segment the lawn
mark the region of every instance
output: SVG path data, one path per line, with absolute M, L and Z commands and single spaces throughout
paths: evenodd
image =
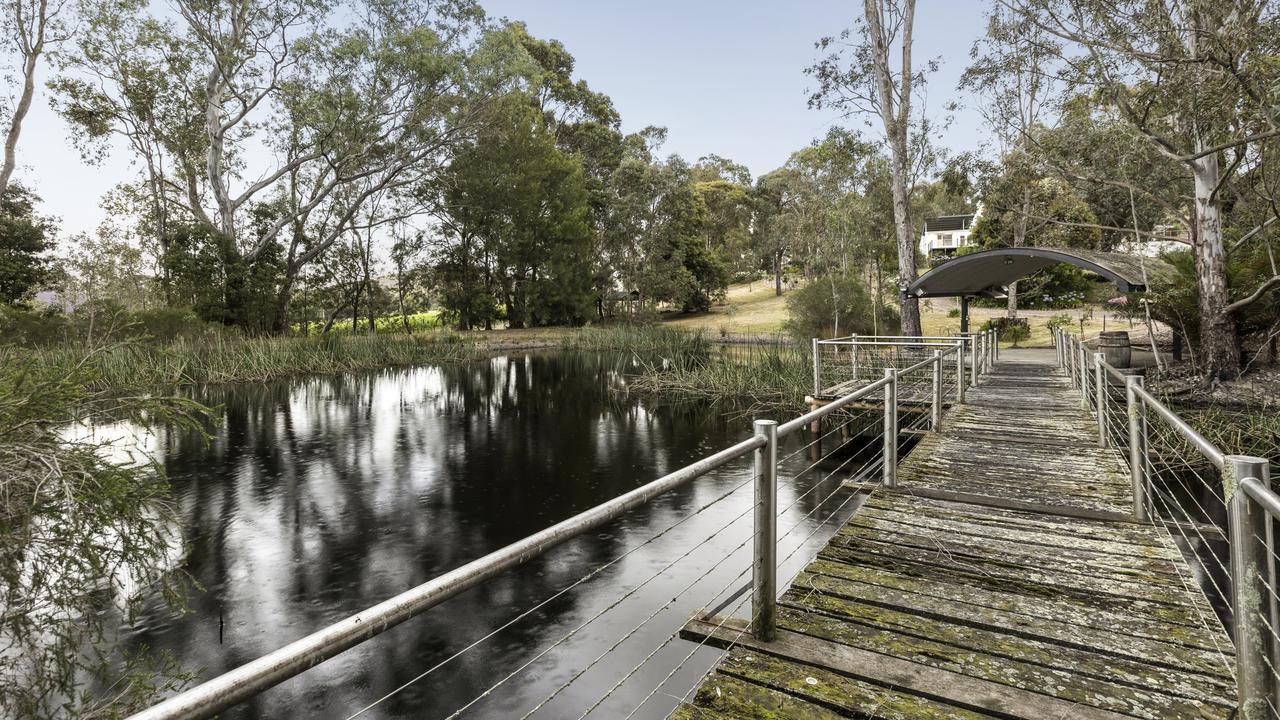
M 787 317 L 785 297 L 776 297 L 772 283 L 767 282 L 731 286 L 723 303 L 704 313 L 692 314 L 669 313 L 664 315 L 664 324 L 678 329 L 701 330 L 710 333 L 776 333 L 784 330 Z M 1019 345 L 1026 347 L 1051 347 L 1052 336 L 1047 323 L 1051 316 L 1066 314 L 1073 319 L 1073 328 L 1079 333 L 1081 314 L 1085 316 L 1084 331 L 1086 336 L 1093 336 L 1105 329 L 1127 329 L 1134 340 L 1145 339 L 1145 329 L 1138 325 L 1131 327 L 1127 320 L 1098 306 L 1081 310 L 1026 310 L 1019 314 L 1030 322 L 1031 338 Z M 960 319 L 948 314 L 958 303 L 949 299 L 930 299 L 922 302 L 922 327 L 924 335 L 950 335 L 959 331 Z M 976 330 L 988 319 L 1005 315 L 1004 308 L 970 307 L 970 328 Z

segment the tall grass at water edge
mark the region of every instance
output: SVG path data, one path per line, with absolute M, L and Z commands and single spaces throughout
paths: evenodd
M 320 374 L 429 363 L 456 362 L 482 357 L 485 353 L 480 344 L 447 334 L 424 335 L 330 335 L 314 337 L 269 337 L 245 338 L 223 335 L 193 339 L 179 338 L 163 345 L 138 342 L 119 343 L 99 350 L 92 357 L 99 390 L 143 384 L 165 386 L 204 383 L 259 381 L 294 374 Z M 40 348 L 0 348 L 0 362 L 7 362 L 18 354 L 34 357 L 41 364 L 54 367 L 71 367 L 85 357 L 85 347 L 70 343 Z

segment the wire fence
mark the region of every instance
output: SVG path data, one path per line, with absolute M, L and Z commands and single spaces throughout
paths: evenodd
M 946 402 L 962 401 L 964 388 L 973 384 L 994 363 L 997 341 L 994 331 L 973 334 L 916 338 L 901 336 L 853 336 L 813 341 L 813 395 L 822 398 L 838 397 L 851 390 L 882 378 L 886 369 L 892 368 L 899 372 L 898 397 L 902 403 L 930 404 L 934 392 L 933 377 L 928 365 L 921 364 L 938 355 L 945 355 L 951 360 L 943 365 L 940 380 L 942 396 Z
M 1190 575 L 1174 568 L 1197 613 L 1197 621 L 1213 641 L 1221 664 L 1236 681 L 1242 718 L 1280 718 L 1280 593 L 1276 593 L 1280 559 L 1275 546 L 1276 521 L 1280 514 L 1280 498 L 1269 487 L 1270 464 L 1267 459 L 1229 454 L 1212 443 L 1147 390 L 1139 373 L 1114 367 L 1078 337 L 1060 329 L 1055 334 L 1059 364 L 1098 421 L 1099 444 L 1116 450 L 1133 487 L 1135 519 L 1162 526 L 1171 545 L 1191 567 Z M 1233 646 L 1215 646 L 1229 628 Z

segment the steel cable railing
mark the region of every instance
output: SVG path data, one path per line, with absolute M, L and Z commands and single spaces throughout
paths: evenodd
M 728 531 L 754 510 L 754 531 L 674 596 L 680 597 L 733 558 L 754 539 L 757 559 L 711 597 L 714 602 L 751 570 L 753 592 L 740 599 L 736 608 L 751 600 L 753 633 L 772 632 L 777 571 L 860 494 L 844 489 L 843 472 L 860 461 L 851 476 L 891 484 L 906 432 L 936 427 L 944 406 L 944 393 L 964 388 L 966 368 L 971 373 L 986 365 L 981 337 L 946 343 L 934 343 L 924 351 L 897 351 L 897 367 L 881 368 L 884 377 L 851 389 L 838 399 L 781 425 L 758 420 L 754 436 L 445 574 L 164 701 L 133 717 L 153 719 L 209 717 L 447 600 L 502 571 L 528 561 L 567 540 L 593 530 L 647 501 L 752 454 L 756 467 L 749 477 L 615 558 L 586 572 L 583 576 L 502 624 L 356 712 L 354 718 L 425 678 L 470 651 L 695 517 L 755 482 L 756 502 L 712 531 L 704 542 L 696 544 L 611 602 L 454 713 L 464 712 L 516 675 L 567 642 L 681 562 L 689 560 L 704 543 Z M 839 433 L 841 442 L 834 452 L 844 453 L 851 444 L 857 449 L 833 467 L 819 459 L 791 475 L 787 488 L 814 471 L 825 475 L 802 492 L 798 489 L 780 514 L 777 509 L 778 467 L 806 450 L 820 449 L 823 441 Z M 672 607 L 669 601 L 628 631 L 529 712 L 536 712 L 644 626 Z M 825 509 L 826 514 L 780 562 L 776 558 L 778 546 Z M 588 710 L 588 714 L 634 675 L 676 636 L 672 635 L 649 653 Z M 811 431 L 806 443 L 780 460 L 777 456 L 778 440 L 804 429 Z M 781 537 L 776 534 L 776 518 L 802 503 L 813 505 Z M 898 411 L 900 401 L 930 408 L 900 425 Z M 903 388 L 922 388 L 911 401 L 902 399 Z M 869 412 L 865 404 L 881 400 L 884 412 Z M 863 450 L 878 445 L 879 449 L 868 458 Z M 832 510 L 831 505 L 841 494 L 848 495 Z M 832 478 L 839 480 L 833 489 L 823 485 Z M 973 348 L 966 366 L 964 346 Z M 761 562 L 761 547 L 768 549 L 766 562 Z M 826 491 L 820 501 L 808 499 Z
M 1280 496 L 1269 488 L 1270 466 L 1268 459 L 1226 454 L 1146 389 L 1141 377 L 1115 368 L 1071 333 L 1059 329 L 1054 332 L 1058 364 L 1083 397 L 1093 396 L 1088 405 L 1098 420 L 1099 444 L 1117 450 L 1131 479 L 1134 518 L 1161 526 L 1173 549 L 1197 571 L 1194 578 L 1178 569 L 1178 575 L 1202 626 L 1215 645 L 1224 627 L 1230 627 L 1234 648 L 1216 647 L 1225 669 L 1236 681 L 1240 718 L 1280 718 L 1280 598 L 1277 581 L 1280 559 L 1275 540 L 1276 523 L 1280 521 Z M 1203 597 L 1209 595 L 1213 609 L 1204 608 Z

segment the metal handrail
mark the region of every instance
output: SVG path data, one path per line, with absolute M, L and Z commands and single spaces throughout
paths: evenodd
M 249 698 L 403 622 L 506 570 L 538 557 L 556 545 L 590 531 L 644 503 L 766 445 L 766 437 L 755 435 L 741 442 L 450 571 L 172 697 L 133 716 L 130 720 L 161 720 L 208 717 Z
M 874 392 L 894 381 L 889 378 L 884 378 L 869 384 L 849 394 L 778 426 L 777 433 L 780 438 L 784 437 L 809 424 L 822 419 L 845 406 Z M 934 362 L 931 357 L 928 362 Z
M 1235 649 L 1237 695 L 1240 716 L 1249 720 L 1271 717 L 1272 700 L 1280 695 L 1280 681 L 1273 658 L 1280 657 L 1280 608 L 1275 601 L 1277 582 L 1274 542 L 1274 520 L 1280 520 L 1280 496 L 1270 489 L 1270 461 L 1264 458 L 1226 454 L 1145 389 L 1140 376 L 1126 375 L 1106 362 L 1101 353 L 1093 354 L 1100 438 L 1105 441 L 1105 428 L 1100 416 L 1106 412 L 1102 382 L 1105 374 L 1124 381 L 1129 422 L 1129 460 L 1133 483 L 1135 514 L 1140 522 L 1149 520 L 1145 506 L 1147 489 L 1151 482 L 1144 467 L 1148 456 L 1146 414 L 1148 408 L 1222 472 L 1223 497 L 1229 508 L 1227 530 L 1230 552 L 1231 612 Z M 1074 335 L 1058 327 L 1054 334 L 1059 363 L 1074 385 L 1078 383 L 1087 400 L 1088 380 L 1084 356 L 1088 348 Z M 1250 512 L 1254 503 L 1264 512 Z

